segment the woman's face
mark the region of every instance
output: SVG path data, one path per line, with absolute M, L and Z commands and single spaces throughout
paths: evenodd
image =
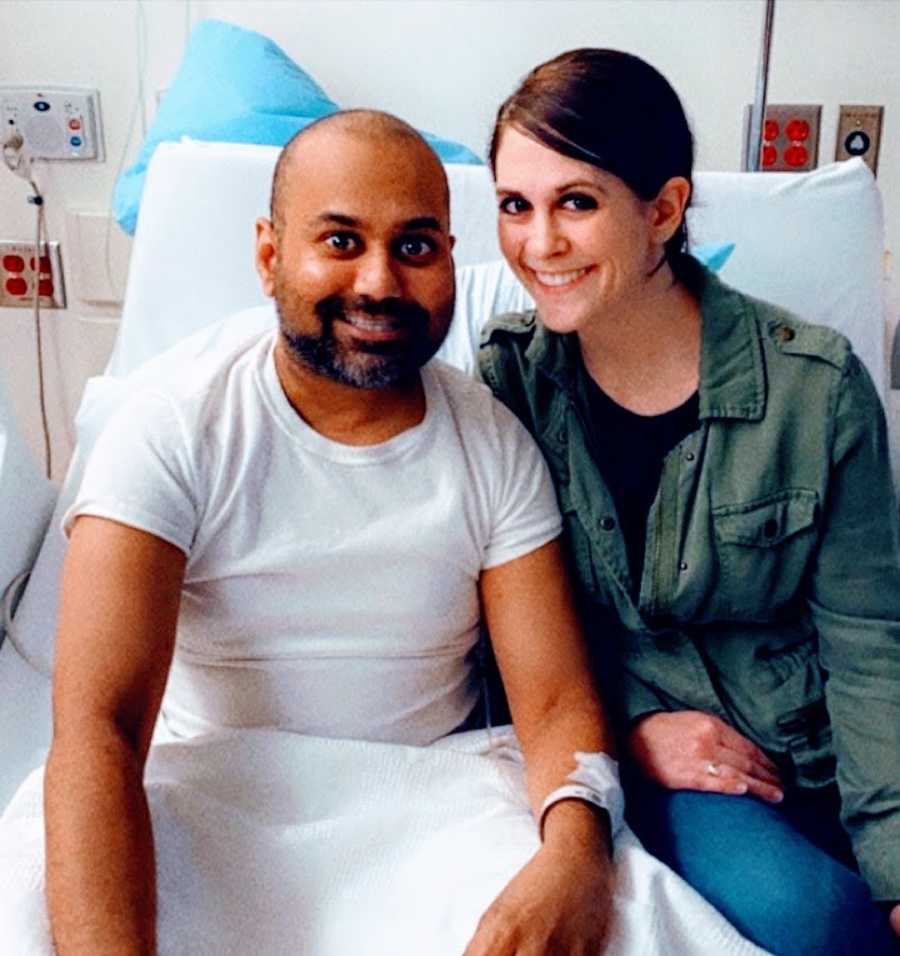
M 653 202 L 643 202 L 621 179 L 590 164 L 559 154 L 509 125 L 502 133 L 495 160 L 496 188 L 499 206 L 498 236 L 504 256 L 535 301 L 544 325 L 559 333 L 583 331 L 594 318 L 614 315 L 635 301 L 664 250 L 653 221 L 656 215 Z

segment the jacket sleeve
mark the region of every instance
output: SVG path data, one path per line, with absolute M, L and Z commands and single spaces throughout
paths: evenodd
M 898 515 L 890 471 L 885 419 L 881 403 L 866 372 L 856 357 L 850 354 L 835 396 L 830 483 L 824 506 L 822 536 L 810 587 L 810 606 L 819 635 L 821 663 L 827 672 L 826 697 L 833 732 L 843 823 L 851 838 L 860 868 L 876 900 L 900 900 L 900 551 L 898 547 Z
M 635 674 L 625 668 L 621 676 L 620 687 L 607 691 L 607 698 L 612 709 L 614 722 L 621 732 L 625 732 L 638 720 L 653 713 L 671 710 L 671 706 L 663 700 L 652 686 Z

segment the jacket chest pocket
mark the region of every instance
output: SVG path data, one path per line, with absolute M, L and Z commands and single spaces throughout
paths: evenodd
M 818 493 L 805 489 L 790 489 L 744 503 L 717 506 L 711 510 L 720 569 L 720 586 L 730 613 L 740 620 L 767 620 L 777 616 L 777 612 L 796 597 L 818 538 L 816 531 L 819 516 Z

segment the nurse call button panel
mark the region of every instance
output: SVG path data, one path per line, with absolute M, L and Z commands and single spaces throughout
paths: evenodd
M 104 153 L 100 121 L 99 94 L 97 90 L 68 88 L 0 87 L 0 141 L 5 142 L 11 133 L 19 133 L 24 140 L 26 152 L 34 159 L 55 160 L 104 160 Z

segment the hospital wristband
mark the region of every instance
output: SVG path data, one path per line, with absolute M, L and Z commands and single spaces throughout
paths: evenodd
M 558 802 L 571 799 L 579 800 L 606 812 L 613 841 L 624 825 L 624 796 L 620 783 L 617 762 L 606 753 L 575 752 L 576 769 L 567 776 L 565 783 L 548 794 L 543 802 L 538 820 L 541 839 L 543 839 L 544 821 L 549 809 Z
M 550 809 L 558 803 L 567 800 L 577 800 L 588 804 L 603 811 L 609 823 L 611 837 L 613 828 L 611 815 L 608 807 L 602 796 L 587 786 L 576 784 L 566 784 L 554 790 L 547 796 L 542 805 L 539 820 L 539 831 L 541 840 L 543 841 L 545 819 Z

